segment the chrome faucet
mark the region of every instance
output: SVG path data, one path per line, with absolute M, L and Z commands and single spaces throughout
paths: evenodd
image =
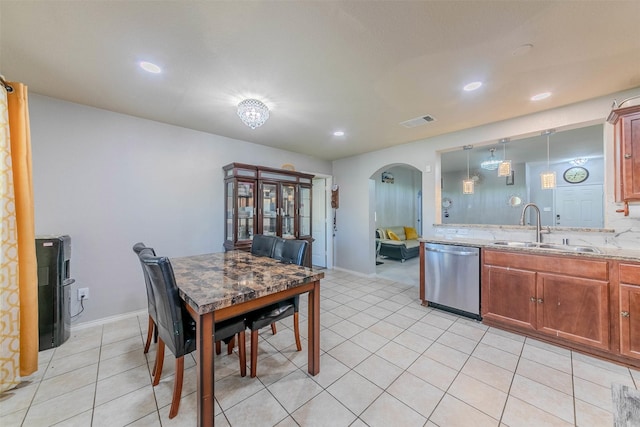
M 541 216 L 539 207 L 534 203 L 527 203 L 523 208 L 520 220 L 520 225 L 525 226 L 525 215 L 527 208 L 531 207 L 535 209 L 536 213 L 536 242 L 540 243 L 542 240 L 542 234 L 543 232 L 541 228 Z M 550 232 L 549 228 L 546 233 Z

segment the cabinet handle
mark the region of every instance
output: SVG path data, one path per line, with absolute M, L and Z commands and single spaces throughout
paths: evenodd
M 540 298 L 536 301 L 539 303 L 543 303 L 543 299 L 541 298 Z
M 622 311 L 621 314 L 622 317 L 626 317 L 626 318 L 630 317 L 630 313 L 627 311 Z
M 624 207 L 625 208 L 616 210 L 617 213 L 624 213 L 624 216 L 628 216 L 629 214 L 629 209 L 628 200 L 626 200 L 622 203 L 624 203 Z
M 536 302 L 536 298 L 532 296 L 531 298 L 530 296 L 530 301 L 532 302 Z
M 625 154 L 624 157 L 626 159 L 631 159 L 632 157 L 632 155 L 630 154 Z

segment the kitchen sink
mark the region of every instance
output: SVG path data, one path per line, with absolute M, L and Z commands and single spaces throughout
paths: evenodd
M 531 242 L 509 241 L 496 241 L 491 244 L 496 245 L 503 246 L 516 247 L 536 247 L 538 243 L 532 242 Z
M 566 245 L 547 243 L 530 242 L 508 241 L 496 241 L 491 244 L 498 246 L 518 247 L 527 248 L 533 248 L 564 252 L 587 253 L 600 253 L 600 250 L 596 248 L 587 246 L 582 246 Z
M 563 245 L 555 244 L 548 244 L 540 243 L 536 246 L 543 249 L 549 249 L 556 250 L 573 252 L 592 253 L 601 253 L 597 248 L 584 246 Z

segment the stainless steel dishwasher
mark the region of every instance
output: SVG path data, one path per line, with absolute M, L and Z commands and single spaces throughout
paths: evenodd
M 425 297 L 429 305 L 438 308 L 480 320 L 480 249 L 476 247 L 461 246 L 448 244 L 425 243 Z

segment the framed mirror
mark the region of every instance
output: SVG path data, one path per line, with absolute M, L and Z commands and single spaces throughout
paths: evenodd
M 476 143 L 470 153 L 470 175 L 481 176 L 475 183 L 474 194 L 462 194 L 462 180 L 466 178 L 467 154 L 461 147 L 441 153 L 441 200 L 447 199 L 458 208 L 448 211 L 448 217 L 442 216 L 441 224 L 469 224 L 518 225 L 521 212 L 521 207 L 530 202 L 536 203 L 540 207 L 542 226 L 594 228 L 604 228 L 604 159 L 603 124 L 573 129 L 559 130 L 549 136 L 549 158 L 547 163 L 547 139 L 540 132 L 534 135 L 520 138 L 512 137 L 506 145 L 495 141 L 489 144 Z M 499 177 L 496 169 L 490 170 L 481 167 L 481 162 L 494 159 L 500 161 L 504 159 L 506 150 L 506 160 L 511 160 L 513 174 L 508 177 Z M 540 184 L 540 173 L 550 170 L 556 173 L 556 188 L 543 190 Z M 574 178 L 576 167 L 585 168 L 589 173 L 580 175 L 580 179 Z M 583 213 L 581 206 L 589 206 Z

